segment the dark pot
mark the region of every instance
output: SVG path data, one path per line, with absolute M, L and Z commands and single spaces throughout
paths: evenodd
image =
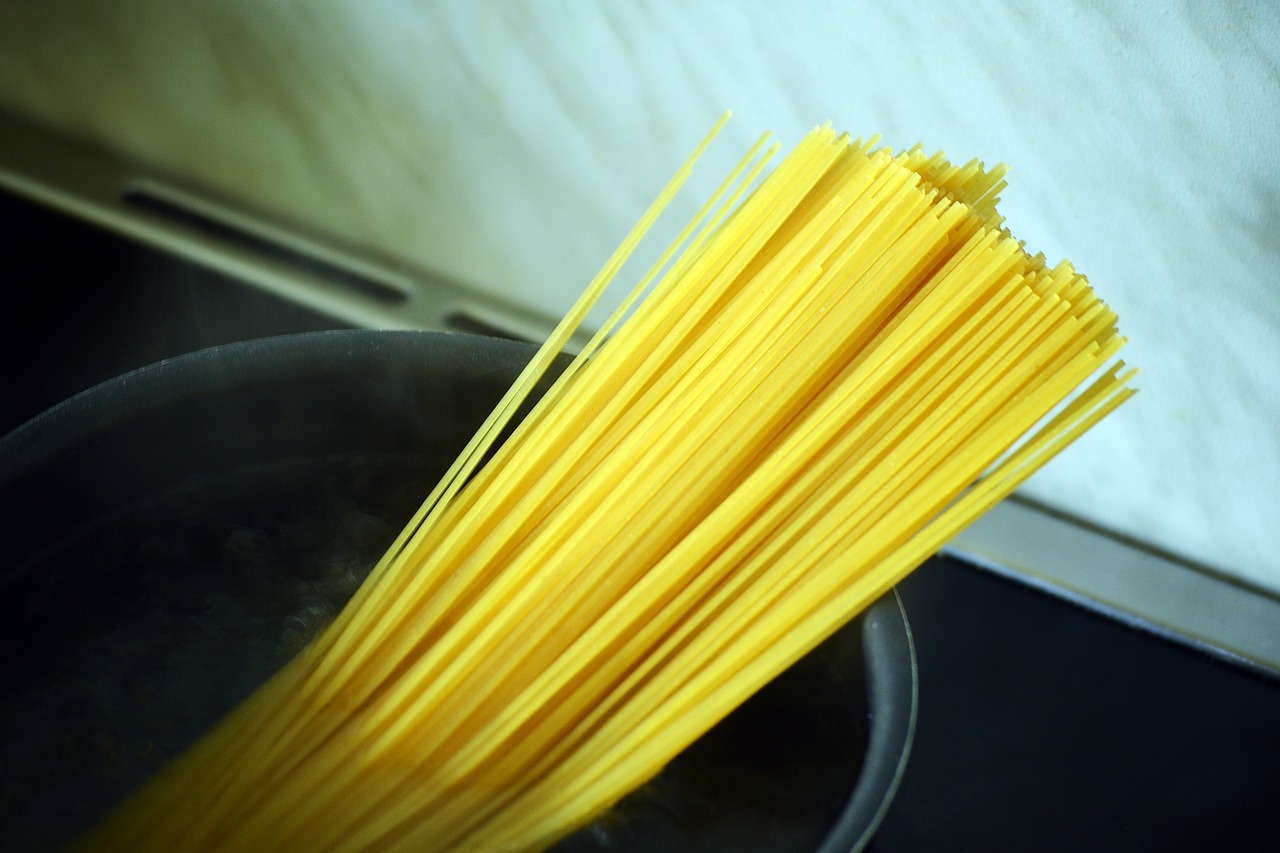
M 253 341 L 183 356 L 128 374 L 68 400 L 0 440 L 0 653 L 4 658 L 0 721 L 6 739 L 0 759 L 0 849 L 47 848 L 74 837 L 230 709 L 295 653 L 340 607 L 533 351 L 528 345 L 467 335 L 414 332 L 341 331 Z M 563 850 L 851 850 L 865 846 L 893 793 L 907 758 L 916 704 L 914 657 L 905 615 L 892 594 L 751 699 L 600 823 L 562 842 Z

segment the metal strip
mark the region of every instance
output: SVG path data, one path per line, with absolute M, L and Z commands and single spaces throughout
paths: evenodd
M 1042 589 L 1123 622 L 1272 676 L 1280 674 L 1280 600 L 1263 591 L 1250 589 L 1198 567 L 1120 539 L 1014 498 L 1003 502 L 965 531 L 946 550 L 950 553 L 996 573 Z
M 542 340 L 556 322 L 423 270 L 418 270 L 341 245 L 342 241 L 239 209 L 234 199 L 220 199 L 117 157 L 46 131 L 12 116 L 0 114 L 0 187 L 149 246 L 183 258 L 355 326 L 372 328 L 449 329 L 455 316 L 485 324 L 511 337 Z

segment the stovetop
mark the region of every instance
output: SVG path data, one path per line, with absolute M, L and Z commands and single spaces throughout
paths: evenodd
M 871 849 L 879 853 L 906 851 L 1272 850 L 1278 847 L 1272 809 L 1280 781 L 1280 680 L 1217 660 L 1170 638 L 1151 635 L 953 557 L 937 557 L 899 586 L 915 637 L 919 666 L 920 708 L 913 750 L 902 784 Z M 0 233 L 5 233 L 5 311 L 0 314 L 0 339 L 8 376 L 0 403 L 0 434 L 83 388 L 159 359 L 236 340 L 346 325 L 10 196 L 0 193 Z
M 920 707 L 914 746 L 901 787 L 872 848 L 878 853 L 905 851 L 1258 851 L 1278 849 L 1273 803 L 1280 786 L 1280 682 L 1223 663 L 1170 640 L 1145 634 L 1052 596 L 952 559 L 937 558 L 919 569 L 899 587 L 913 630 L 919 663 Z

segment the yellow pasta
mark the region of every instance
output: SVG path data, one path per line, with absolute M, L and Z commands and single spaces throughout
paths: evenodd
M 745 699 L 849 620 L 1131 394 L 1113 314 L 1067 263 L 1050 267 L 1005 232 L 995 206 L 1005 170 L 953 164 L 917 149 L 898 154 L 821 127 L 768 172 L 777 144 L 757 143 L 602 329 L 481 470 L 475 470 L 512 414 L 691 169 L 707 138 L 584 294 L 335 623 L 306 651 L 83 841 L 92 849 L 537 849 L 589 821 L 644 781 Z

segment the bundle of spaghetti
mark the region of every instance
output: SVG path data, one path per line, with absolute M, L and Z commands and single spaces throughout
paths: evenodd
M 896 153 L 821 127 L 765 174 L 778 145 L 756 144 L 595 337 L 481 468 L 476 469 L 518 404 L 692 167 L 687 163 L 557 330 L 341 615 L 317 642 L 85 839 L 94 849 L 526 849 L 543 847 L 594 817 L 651 776 L 740 703 L 857 614 L 1131 394 L 1113 314 L 1067 263 L 1051 267 L 1005 232 L 995 207 L 1005 170 L 953 164 L 917 149 Z

